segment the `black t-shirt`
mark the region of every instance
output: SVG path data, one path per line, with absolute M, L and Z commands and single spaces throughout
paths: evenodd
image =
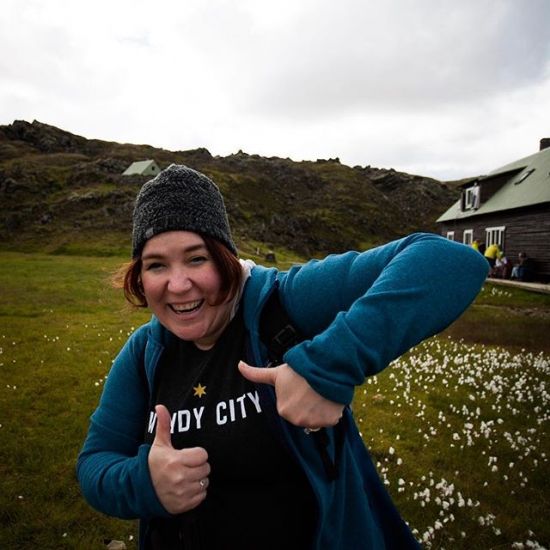
M 304 549 L 312 545 L 315 520 L 315 504 L 311 489 L 303 472 L 270 427 L 256 387 L 241 375 L 237 367 L 238 361 L 245 357 L 245 327 L 240 309 L 214 347 L 208 351 L 199 350 L 193 343 L 179 340 L 165 352 L 157 371 L 155 403 L 165 404 L 171 414 L 172 445 L 178 449 L 199 446 L 205 448 L 208 453 L 211 471 L 206 499 L 199 507 L 172 520 L 152 520 L 154 534 L 151 548 L 167 550 L 173 548 L 228 549 Z M 146 427 L 145 442 L 153 443 L 156 422 L 154 408 L 150 412 Z

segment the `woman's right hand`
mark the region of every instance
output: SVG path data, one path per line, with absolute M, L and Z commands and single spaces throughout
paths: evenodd
M 189 448 L 178 450 L 173 448 L 171 441 L 170 428 L 170 415 L 165 405 L 157 405 L 155 409 L 157 416 L 156 434 L 148 456 L 148 463 L 151 477 L 155 491 L 164 508 L 171 514 L 179 514 L 197 507 L 206 497 L 210 467 L 206 450 L 200 447 Z

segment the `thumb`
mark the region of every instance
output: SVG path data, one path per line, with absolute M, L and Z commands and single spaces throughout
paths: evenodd
M 157 420 L 155 437 L 152 445 L 172 447 L 170 430 L 171 418 L 168 409 L 163 405 L 157 405 L 155 409 L 157 416 Z
M 256 383 L 267 384 L 275 386 L 277 376 L 279 367 L 269 368 L 261 368 L 253 367 L 241 360 L 238 365 L 239 370 L 244 377 L 250 381 Z

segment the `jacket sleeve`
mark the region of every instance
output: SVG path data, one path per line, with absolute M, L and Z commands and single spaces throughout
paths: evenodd
M 328 399 L 346 404 L 351 402 L 355 386 L 362 384 L 366 376 L 376 374 L 396 358 L 423 340 L 441 331 L 458 318 L 476 297 L 487 275 L 489 263 L 472 248 L 436 235 L 417 233 L 363 253 L 353 252 L 329 256 L 321 261 L 314 261 L 292 269 L 281 277 L 280 291 L 285 308 L 296 325 L 309 338 L 286 352 L 284 359 L 292 368 L 305 378 L 316 391 Z
M 88 433 L 77 462 L 77 476 L 84 496 L 91 506 L 106 514 L 127 519 L 169 515 L 158 500 L 150 476 L 148 464 L 149 445 L 142 444 L 148 404 L 148 392 L 144 378 L 139 371 L 146 339 L 146 325 L 131 336 L 115 360 L 106 381 L 99 405 L 91 418 Z

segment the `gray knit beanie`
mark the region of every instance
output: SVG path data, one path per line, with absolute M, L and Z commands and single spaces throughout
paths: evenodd
M 137 196 L 133 214 L 133 243 L 132 258 L 139 257 L 147 240 L 160 233 L 176 230 L 190 231 L 210 236 L 221 242 L 237 256 L 237 250 L 232 238 L 223 198 L 217 186 L 206 176 L 185 166 L 172 164 L 153 179 L 144 184 Z

